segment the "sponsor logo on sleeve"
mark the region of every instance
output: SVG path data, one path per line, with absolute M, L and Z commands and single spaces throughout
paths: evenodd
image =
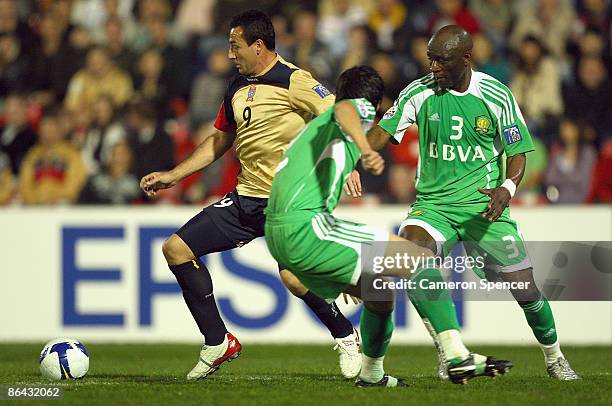
M 331 93 L 326 87 L 319 83 L 320 84 L 315 85 L 312 89 L 313 90 L 322 98 L 324 98 L 330 95 Z
M 522 136 L 519 129 L 517 125 L 513 125 L 513 126 L 505 128 L 504 129 L 503 131 L 505 139 L 507 144 L 512 144 L 518 142 L 522 140 Z
M 387 110 L 383 116 L 383 119 L 387 120 L 392 118 L 396 113 L 397 112 L 397 108 L 395 105 L 393 106 Z

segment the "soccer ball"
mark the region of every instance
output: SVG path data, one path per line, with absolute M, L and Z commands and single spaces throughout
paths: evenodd
M 59 338 L 50 341 L 43 347 L 39 359 L 39 367 L 42 375 L 46 378 L 54 380 L 75 379 L 82 378 L 88 372 L 89 366 L 89 356 L 87 350 L 79 341 L 69 338 Z

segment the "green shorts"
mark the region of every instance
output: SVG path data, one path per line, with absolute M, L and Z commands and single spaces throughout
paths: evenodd
M 437 241 L 437 255 L 447 256 L 457 242 L 462 241 L 468 255 L 474 257 L 480 256 L 484 265 L 483 270 L 497 272 L 512 272 L 531 268 L 531 263 L 517 222 L 510 218 L 510 211 L 507 207 L 500 217 L 493 223 L 482 217 L 482 213 L 486 210 L 487 204 L 467 204 L 460 206 L 417 202 L 410 210 L 407 217 L 400 225 L 400 230 L 409 225 L 416 225 L 426 230 Z M 479 269 L 474 270 L 482 276 Z
M 272 255 L 280 266 L 291 271 L 307 288 L 320 297 L 329 300 L 335 300 L 348 286 L 357 284 L 362 272 L 371 272 L 371 269 L 362 269 L 362 258 L 378 255 L 384 255 L 385 244 L 374 244 L 374 242 L 389 241 L 389 233 L 365 225 L 337 219 L 328 213 L 303 211 L 279 215 L 269 214 L 266 219 L 265 230 L 266 243 Z M 373 261 L 363 261 L 365 265 Z

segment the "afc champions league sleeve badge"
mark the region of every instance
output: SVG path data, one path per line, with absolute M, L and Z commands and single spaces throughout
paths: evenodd
M 254 84 L 250 85 L 247 95 L 247 97 L 246 101 L 249 102 L 250 102 L 254 101 L 254 97 L 256 92 L 256 85 L 252 85 Z
M 390 119 L 396 114 L 397 110 L 397 106 L 394 104 L 392 107 L 387 110 L 383 116 L 383 119 L 387 120 Z

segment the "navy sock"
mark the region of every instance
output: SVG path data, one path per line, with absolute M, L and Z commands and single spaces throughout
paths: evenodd
M 183 297 L 192 315 L 205 339 L 206 345 L 220 345 L 224 340 L 227 330 L 225 325 L 221 318 L 214 298 L 212 280 L 208 270 L 201 260 L 197 259 L 178 265 L 169 265 L 170 270 L 172 271 L 183 291 Z
M 326 326 L 334 338 L 343 338 L 349 335 L 353 332 L 353 327 L 349 320 L 343 315 L 334 302 L 330 304 L 313 293 L 309 291 L 305 295 L 300 297 Z

